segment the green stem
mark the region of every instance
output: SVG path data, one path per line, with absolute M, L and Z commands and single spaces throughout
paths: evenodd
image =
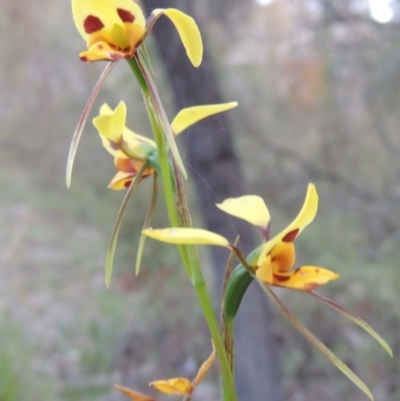
M 141 88 L 157 146 L 166 204 L 171 226 L 180 227 L 191 227 L 191 222 L 180 170 L 174 165 L 176 192 L 171 178 L 167 146 L 165 137 L 165 133 L 171 130 L 170 125 L 151 75 L 146 67 L 149 63 L 148 59 L 144 62 L 143 57 L 147 56 L 139 52 L 135 58 L 128 60 L 129 65 L 137 78 Z M 210 331 L 220 362 L 223 381 L 223 401 L 237 401 L 233 375 L 221 333 L 203 277 L 197 251 L 193 246 L 179 245 L 178 249 L 183 263 L 192 283 Z M 177 198 L 175 204 L 175 194 Z
M 162 127 L 156 113 L 148 83 L 142 70 L 143 66 L 139 64 L 137 58 L 128 59 L 128 63 L 135 75 L 140 85 L 153 132 L 157 147 L 165 198 L 169 219 L 172 226 L 180 226 L 175 207 L 174 192 L 174 188 L 171 177 L 168 156 L 168 152 Z M 187 258 L 182 253 L 183 246 L 178 246 L 181 257 L 186 260 Z M 185 269 L 188 263 L 184 263 Z M 186 269 L 188 273 L 188 275 L 190 270 Z

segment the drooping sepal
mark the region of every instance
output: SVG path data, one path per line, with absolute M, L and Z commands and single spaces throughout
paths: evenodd
M 201 64 L 203 53 L 203 46 L 200 32 L 194 19 L 186 14 L 174 8 L 169 8 L 167 9 L 155 9 L 150 15 L 146 24 L 146 35 L 150 32 L 155 22 L 160 16 L 164 15 L 168 17 L 174 25 L 177 30 L 188 57 L 193 65 L 193 66 L 197 67 Z

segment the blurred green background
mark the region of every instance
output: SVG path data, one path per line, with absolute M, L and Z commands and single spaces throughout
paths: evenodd
M 0 400 L 111 400 L 116 395 L 110 390 L 123 371 L 131 369 L 137 379 L 138 389 L 146 389 L 148 381 L 184 370 L 190 372 L 208 354 L 207 332 L 174 248 L 148 241 L 141 276 L 133 276 L 137 242 L 151 192 L 151 182 L 143 182 L 130 204 L 118 245 L 111 289 L 104 289 L 104 265 L 108 242 L 123 194 L 106 189 L 114 172 L 113 161 L 105 152 L 93 127 L 88 123 L 77 154 L 71 189 L 65 187 L 65 168 L 69 144 L 83 106 L 104 65 L 100 63 L 86 65 L 77 58 L 84 45 L 73 24 L 69 1 L 1 1 L 1 48 L 0 215 Z M 270 208 L 274 233 L 292 220 L 302 203 L 307 183 L 315 182 L 320 194 L 320 209 L 316 220 L 298 239 L 298 263 L 317 264 L 339 272 L 342 278 L 323 289 L 324 293 L 368 321 L 392 346 L 396 355 L 391 361 L 374 341 L 354 326 L 304 294 L 278 290 L 279 294 L 304 323 L 366 381 L 379 401 L 399 400 L 400 302 L 399 258 L 400 224 L 400 112 L 400 11 L 398 2 L 356 0 L 306 1 L 274 0 L 263 4 L 235 1 L 221 13 L 215 1 L 200 9 L 226 101 L 237 100 L 240 108 L 230 114 L 235 136 L 235 146 L 242 163 L 246 192 L 263 196 Z M 273 329 L 280 341 L 286 400 L 364 400 L 364 396 L 278 316 Z M 136 131 L 150 136 L 150 129 L 139 91 L 125 62 L 120 62 L 108 78 L 95 105 L 93 116 L 104 101 L 114 107 L 122 98 L 129 106 L 128 126 Z M 149 47 L 163 98 L 170 117 L 174 115 L 171 96 L 151 40 Z M 160 201 L 154 227 L 166 224 L 164 205 Z M 216 383 L 204 387 L 203 398 L 216 399 Z M 192 200 L 197 198 L 189 182 Z M 188 316 L 187 304 L 193 305 Z

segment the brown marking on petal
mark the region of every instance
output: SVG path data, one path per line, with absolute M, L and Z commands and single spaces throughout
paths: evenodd
M 129 180 L 125 182 L 124 185 L 125 188 L 129 188 L 132 182 L 132 180 Z
M 127 22 L 131 23 L 134 22 L 135 18 L 135 17 L 130 11 L 119 8 L 118 7 L 117 12 L 120 18 L 123 22 Z
M 263 242 L 267 242 L 270 238 L 270 228 L 271 226 L 270 221 L 266 227 L 260 227 L 261 234 L 263 241 Z
M 282 276 L 273 274 L 274 280 L 276 280 L 276 281 L 281 283 L 287 281 L 292 277 L 290 276 Z
M 104 25 L 99 18 L 95 16 L 89 15 L 85 20 L 83 24 L 86 33 L 89 34 L 96 32 L 104 28 Z
M 82 56 L 81 58 L 80 56 L 80 60 L 84 62 L 89 62 L 89 60 L 86 56 Z
M 104 46 L 102 44 L 98 44 L 97 46 L 98 50 L 103 50 Z
M 288 233 L 283 237 L 282 241 L 285 242 L 293 242 L 297 236 L 300 230 L 298 229 L 296 229 Z
M 109 141 L 110 147 L 114 150 L 118 150 L 119 148 L 119 146 L 115 143 L 111 141 Z

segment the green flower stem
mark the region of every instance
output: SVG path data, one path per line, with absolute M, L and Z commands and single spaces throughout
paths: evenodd
M 137 79 L 138 82 L 141 88 L 144 100 L 148 113 L 158 151 L 161 172 L 167 209 L 171 225 L 177 227 L 180 225 L 176 211 L 175 205 L 173 185 L 171 178 L 168 157 L 168 153 L 162 127 L 155 112 L 155 108 L 153 104 L 148 84 L 136 58 L 128 59 L 128 63 Z M 182 259 L 186 260 L 184 264 L 188 274 L 190 275 L 190 268 L 189 270 L 186 256 L 183 251 L 183 246 L 177 246 Z
M 148 59 L 142 60 L 147 55 L 142 52 L 132 59 L 128 60 L 129 65 L 137 78 L 141 88 L 153 131 L 159 155 L 160 165 L 167 208 L 171 226 L 180 227 L 191 227 L 191 222 L 180 170 L 174 164 L 177 192 L 175 193 L 173 183 L 171 179 L 167 145 L 165 138 L 165 132 L 171 128 L 151 75 L 146 66 L 150 65 Z M 191 280 L 210 331 L 220 361 L 223 380 L 223 401 L 237 401 L 233 375 L 220 330 L 203 277 L 197 252 L 195 247 L 182 245 L 178 247 L 182 261 Z M 175 203 L 175 194 L 177 199 Z

